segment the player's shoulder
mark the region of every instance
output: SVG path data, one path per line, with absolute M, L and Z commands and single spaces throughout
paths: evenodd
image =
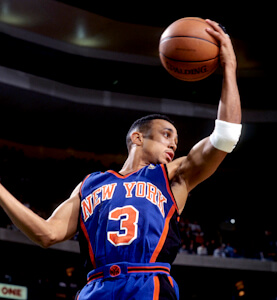
M 79 195 L 82 199 L 82 196 L 88 192 L 90 190 L 91 186 L 95 185 L 97 182 L 101 181 L 101 176 L 104 176 L 102 175 L 108 173 L 106 172 L 97 171 L 89 174 L 85 176 L 81 182 L 82 183 L 79 183 L 75 190 L 78 191 L 79 191 Z
M 75 188 L 72 192 L 70 197 L 72 198 L 79 194 L 80 189 L 82 184 L 82 182 L 80 182 Z

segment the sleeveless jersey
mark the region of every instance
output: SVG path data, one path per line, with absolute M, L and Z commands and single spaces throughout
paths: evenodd
M 114 171 L 96 172 L 89 175 L 84 179 L 80 189 L 81 206 L 80 211 L 79 236 L 81 253 L 84 257 L 86 270 L 89 271 L 110 264 L 122 262 L 135 263 L 144 263 L 163 262 L 172 264 L 180 246 L 180 237 L 178 227 L 178 211 L 176 203 L 170 188 L 167 172 L 166 165 L 151 165 L 124 176 Z

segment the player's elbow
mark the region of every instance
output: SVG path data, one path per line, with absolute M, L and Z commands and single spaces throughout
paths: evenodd
M 38 241 L 37 242 L 38 245 L 43 248 L 46 249 L 50 247 L 56 243 L 51 239 L 44 238 Z
M 35 241 L 39 246 L 46 249 L 50 247 L 58 242 L 55 233 L 49 230 L 48 232 L 42 235 L 37 235 Z

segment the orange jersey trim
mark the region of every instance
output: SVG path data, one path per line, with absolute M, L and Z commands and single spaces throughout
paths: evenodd
M 160 284 L 158 276 L 154 276 L 153 281 L 154 279 L 154 287 L 153 300 L 159 300 L 160 290 Z
M 82 188 L 84 184 L 84 183 L 86 180 L 91 174 L 88 174 L 84 179 L 82 183 L 79 191 L 80 197 L 81 199 L 82 197 Z
M 128 267 L 128 273 L 137 273 L 154 272 L 164 272 L 170 274 L 170 269 L 166 267 L 156 266 L 158 267 L 148 266 L 150 267 L 144 266 L 146 267 L 137 266 L 139 267 Z
M 156 262 L 156 260 L 160 252 L 161 251 L 166 239 L 168 233 L 169 227 L 169 223 L 176 209 L 175 206 L 172 206 L 166 218 L 164 228 L 162 234 L 158 243 L 155 250 L 154 251 L 150 260 L 150 263 Z
M 127 174 L 126 175 L 122 175 L 115 171 L 111 170 L 107 170 L 107 172 L 112 174 L 116 176 L 118 178 L 122 179 L 126 178 L 135 173 L 139 170 L 139 169 L 135 171 Z
M 81 216 L 80 217 L 80 225 L 83 232 L 87 241 L 89 249 L 89 254 L 91 261 L 92 264 L 95 269 L 96 267 L 96 265 L 93 251 L 92 246 L 90 242 L 90 241 L 86 228 Z
M 167 172 L 166 167 L 165 165 L 161 165 L 162 170 L 165 178 L 166 184 L 166 186 L 167 190 L 171 197 L 177 211 L 177 212 L 179 211 L 178 208 L 177 203 L 171 189 L 168 177 L 168 173 Z

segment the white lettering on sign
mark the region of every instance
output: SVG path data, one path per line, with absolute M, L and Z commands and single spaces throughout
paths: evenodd
M 27 287 L 20 286 L 0 283 L 0 297 L 6 299 L 16 299 L 27 300 L 27 294 L 28 290 Z

